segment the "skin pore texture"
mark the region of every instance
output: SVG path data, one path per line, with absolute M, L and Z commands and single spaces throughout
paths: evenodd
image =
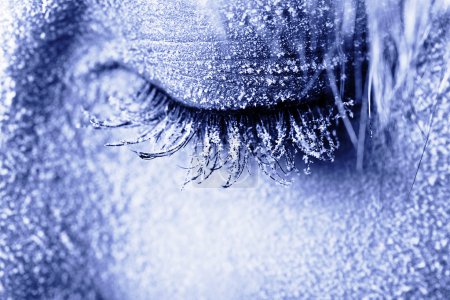
M 1 4 L 2 55 L 0 61 L 0 299 L 343 299 L 418 298 L 443 299 L 450 297 L 450 181 L 449 16 L 444 2 L 427 7 L 428 1 L 379 1 L 366 3 L 367 25 L 388 33 L 383 39 L 372 37 L 372 45 L 386 42 L 386 54 L 381 55 L 371 48 L 368 61 L 376 61 L 367 69 L 372 78 L 372 125 L 367 127 L 363 169 L 357 170 L 357 151 L 343 141 L 334 162 L 312 162 L 311 174 L 295 173 L 289 186 L 278 185 L 262 172 L 255 174 L 246 188 L 232 187 L 227 189 L 193 184 L 181 189 L 186 175 L 187 155 L 181 150 L 174 155 L 146 162 L 124 147 L 106 148 L 105 143 L 123 138 L 122 130 L 94 130 L 80 107 L 89 106 L 78 90 L 73 88 L 73 78 L 99 63 L 117 61 L 147 78 L 181 101 L 207 100 L 203 105 L 234 107 L 260 100 L 267 91 L 244 89 L 245 95 L 237 101 L 246 79 L 237 70 L 242 62 L 237 57 L 246 53 L 256 33 L 265 38 L 260 53 L 275 53 L 283 43 L 276 42 L 282 33 L 276 30 L 260 31 L 258 15 L 265 11 L 276 23 L 291 17 L 288 27 L 302 23 L 293 17 L 288 8 L 297 6 L 297 1 L 285 1 L 288 12 L 275 13 L 280 1 L 232 1 L 211 4 L 207 1 L 76 1 L 54 0 Z M 225 98 L 199 97 L 199 86 L 212 86 L 214 81 L 230 91 Z M 270 73 L 266 64 L 283 65 L 283 57 L 256 61 L 256 66 Z M 312 15 L 300 14 L 296 17 L 308 20 L 307 30 L 315 29 Z M 219 42 L 233 39 L 238 46 L 235 53 Z M 399 23 L 415 28 L 395 35 Z M 334 1 L 309 1 L 321 8 Z M 344 8 L 357 7 L 355 1 L 342 1 Z M 221 50 L 231 55 L 230 64 L 224 63 Z M 315 87 L 319 92 L 327 80 L 324 76 Z M 290 69 L 287 82 L 299 80 Z M 133 86 L 135 77 L 130 77 L 123 88 Z M 397 62 L 385 69 L 383 59 Z M 394 14 L 409 6 L 408 15 Z M 245 11 L 249 20 L 239 24 Z M 221 78 L 227 65 L 229 78 Z M 320 57 L 305 56 L 308 63 Z M 252 77 L 266 81 L 269 75 Z M 398 60 L 394 59 L 396 51 L 403 54 Z M 292 89 L 289 85 L 275 91 Z M 182 58 L 194 61 L 188 65 Z M 165 43 L 156 40 L 165 36 Z M 318 48 L 330 46 L 325 42 Z

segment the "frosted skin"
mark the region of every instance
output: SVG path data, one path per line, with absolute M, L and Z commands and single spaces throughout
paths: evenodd
M 81 40 L 94 48 L 101 39 L 75 39 L 84 21 L 86 7 L 61 0 L 59 9 L 53 8 L 48 19 L 19 14 L 28 34 L 27 43 L 19 42 L 11 63 L 11 75 L 16 83 L 14 100 L 8 111 L 11 117 L 2 121 L 0 207 L 0 294 L 6 298 L 52 298 L 161 299 L 271 299 L 394 297 L 443 298 L 450 293 L 449 251 L 450 212 L 449 201 L 449 98 L 447 93 L 439 99 L 428 145 L 413 189 L 408 197 L 424 142 L 420 129 L 430 114 L 431 91 L 436 90 L 439 76 L 431 71 L 444 65 L 438 48 L 424 67 L 425 72 L 417 84 L 417 96 L 404 99 L 398 104 L 405 109 L 392 114 L 391 135 L 376 133 L 372 143 L 376 145 L 388 135 L 389 147 L 375 147 L 367 158 L 368 167 L 362 172 L 354 171 L 355 159 L 351 153 L 340 157 L 335 164 L 316 166 L 310 176 L 299 176 L 294 184 L 287 188 L 278 186 L 261 175 L 253 189 L 179 189 L 185 173 L 176 164 L 186 165 L 182 155 L 144 163 L 128 150 L 103 148 L 103 144 L 111 138 L 110 134 L 76 126 L 79 99 L 64 89 L 61 78 L 79 52 Z M 437 30 L 433 38 L 440 43 L 448 37 L 448 32 Z M 406 114 L 410 104 L 417 106 L 417 117 Z
M 146 73 L 147 77 L 164 88 L 171 96 L 191 106 L 222 110 L 267 106 L 283 102 L 305 102 L 321 96 L 327 89 L 324 67 L 325 55 L 329 64 L 337 67 L 357 51 L 350 39 L 356 31 L 352 26 L 364 24 L 364 18 L 359 14 L 355 17 L 362 7 L 345 5 L 328 0 L 294 1 L 284 4 L 279 1 L 263 2 L 234 1 L 191 1 L 173 2 L 153 1 L 150 5 L 144 1 L 126 1 L 117 6 L 128 13 L 119 15 L 119 25 L 114 29 L 127 45 L 126 63 Z M 347 71 L 348 81 L 352 80 L 349 70 L 353 68 L 349 63 Z M 341 57 L 337 52 L 337 46 L 341 47 Z

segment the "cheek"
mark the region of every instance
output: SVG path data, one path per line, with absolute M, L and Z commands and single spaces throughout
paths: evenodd
M 421 282 L 445 276 L 443 249 L 449 248 L 445 237 L 449 216 L 438 213 L 449 206 L 444 201 L 430 185 L 420 180 L 423 190 L 413 190 L 412 199 L 407 199 L 419 154 L 420 143 L 411 143 L 414 125 L 407 122 L 398 122 L 397 137 L 392 140 L 391 149 L 372 154 L 371 159 L 377 162 L 372 169 L 359 173 L 355 171 L 354 164 L 318 168 L 309 176 L 301 176 L 290 188 L 279 187 L 261 174 L 253 187 L 245 189 L 217 189 L 190 187 L 180 191 L 185 172 L 175 166 L 186 163 L 182 156 L 145 163 L 127 151 L 103 149 L 92 158 L 98 169 L 103 169 L 113 189 L 105 198 L 106 204 L 121 208 L 107 218 L 113 239 L 107 250 L 110 255 L 106 260 L 108 284 L 118 289 L 112 294 L 122 293 L 123 298 L 144 299 L 150 297 L 165 299 L 194 299 L 200 297 L 219 299 L 244 299 L 249 298 L 274 299 L 288 297 L 316 297 L 326 294 L 344 297 L 351 290 L 354 295 L 378 295 L 393 294 L 402 287 L 415 294 L 427 293 Z M 443 289 L 442 283 L 430 284 L 427 288 Z M 423 176 L 435 173 L 428 170 Z M 431 269 L 423 267 L 434 265 Z
M 262 175 L 253 187 L 244 189 L 234 188 L 225 190 L 212 188 L 189 187 L 180 192 L 180 186 L 185 172 L 175 166 L 184 164 L 185 160 L 176 158 L 143 162 L 127 151 L 105 150 L 93 159 L 100 168 L 104 169 L 114 190 L 105 197 L 105 201 L 119 208 L 119 214 L 111 215 L 107 218 L 113 238 L 108 252 L 112 255 L 107 259 L 109 283 L 123 293 L 124 298 L 137 299 L 155 298 L 164 299 L 194 299 L 200 297 L 208 299 L 242 299 L 251 298 L 274 299 L 284 296 L 295 297 L 301 295 L 318 296 L 330 286 L 340 283 L 339 274 L 344 267 L 349 285 L 357 281 L 360 273 L 367 268 L 372 269 L 374 262 L 382 264 L 382 255 L 369 247 L 371 243 L 383 243 L 387 228 L 374 229 L 378 218 L 385 219 L 378 202 L 369 199 L 379 192 L 368 177 L 364 180 L 345 172 L 333 175 L 319 174 L 303 178 L 289 188 L 277 186 Z M 362 257 L 351 257 L 354 252 L 361 254 L 367 252 L 372 261 Z M 375 238 L 369 234 L 376 231 L 379 236 Z M 389 272 L 394 271 L 390 265 L 385 264 Z M 335 295 L 342 295 L 340 291 L 334 291 Z
M 325 293 L 341 298 L 357 286 L 356 294 L 384 294 L 371 286 L 383 285 L 388 293 L 395 293 L 402 285 L 415 290 L 419 284 L 410 280 L 433 280 L 446 275 L 444 267 L 448 245 L 445 237 L 450 219 L 442 183 L 430 181 L 426 176 L 436 174 L 430 166 L 446 158 L 438 151 L 435 157 L 432 149 L 439 149 L 444 126 L 440 126 L 423 161 L 425 168 L 417 183 L 421 188 L 414 190 L 411 202 L 406 199 L 414 169 L 420 143 L 411 143 L 415 125 L 399 121 L 394 149 L 404 149 L 393 153 L 386 151 L 371 158 L 384 164 L 384 168 L 357 173 L 352 166 L 319 168 L 310 176 L 302 176 L 289 188 L 277 186 L 263 175 L 259 176 L 254 186 L 246 189 L 211 189 L 190 187 L 180 191 L 185 172 L 177 167 L 186 163 L 182 156 L 148 162 L 141 161 L 126 149 L 106 148 L 102 145 L 112 137 L 87 129 L 74 129 L 63 116 L 65 109 L 59 108 L 45 123 L 43 134 L 34 148 L 42 155 L 26 165 L 31 169 L 39 169 L 57 176 L 43 177 L 38 185 L 36 180 L 13 186 L 34 196 L 32 209 L 27 210 L 27 215 L 41 223 L 33 229 L 51 227 L 42 250 L 53 249 L 67 262 L 78 267 L 68 270 L 59 268 L 55 259 L 53 272 L 69 275 L 77 280 L 92 272 L 100 275 L 85 286 L 93 283 L 108 296 L 122 298 L 195 299 L 201 297 L 231 299 L 253 298 L 270 299 L 301 296 L 314 298 Z M 77 266 L 89 265 L 89 270 Z

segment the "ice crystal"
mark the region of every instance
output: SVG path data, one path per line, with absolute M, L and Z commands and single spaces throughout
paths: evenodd
M 18 11 L 20 22 L 2 39 L 0 97 L 0 298 L 25 299 L 99 299 L 222 299 L 409 298 L 445 299 L 449 293 L 449 113 L 449 22 L 442 5 L 449 1 L 393 0 L 366 1 L 368 45 L 368 61 L 352 57 L 343 49 L 334 49 L 326 62 L 304 54 L 286 58 L 286 45 L 296 46 L 297 53 L 325 50 L 341 41 L 333 33 L 353 34 L 357 17 L 356 1 L 162 1 L 70 0 L 36 1 L 1 1 L 2 16 L 6 2 Z M 217 168 L 230 170 L 222 183 L 226 187 L 245 174 L 252 160 L 277 181 L 284 182 L 286 173 L 299 169 L 309 174 L 288 190 L 261 180 L 253 189 L 208 190 L 194 189 L 179 192 L 174 187 L 177 176 L 173 160 L 158 159 L 148 166 L 124 151 L 105 151 L 98 132 L 77 126 L 77 113 L 98 128 L 112 128 L 115 133 L 127 130 L 124 137 L 111 141 L 111 145 L 143 146 L 137 153 L 147 160 L 170 155 L 181 149 L 192 151 L 188 180 L 206 181 Z M 373 167 L 362 172 L 331 167 L 315 173 L 310 165 L 318 159 L 332 159 L 338 140 L 335 123 L 361 116 L 359 132 L 355 131 L 358 150 L 366 150 L 364 139 L 366 129 L 388 128 L 389 143 L 382 139 L 383 131 L 375 131 L 370 142 L 383 144 L 368 156 Z M 322 24 L 331 35 L 332 42 L 306 38 L 312 45 L 288 35 L 286 19 L 307 19 L 298 34 L 310 34 Z M 72 64 L 79 61 L 79 72 L 89 72 L 96 63 L 109 67 L 76 86 L 79 99 L 66 91 L 71 87 Z M 304 101 L 320 89 L 332 86 L 325 105 Z M 220 3 L 230 4 L 226 27 L 216 8 Z M 339 22 L 330 11 L 333 5 L 342 5 L 346 12 Z M 354 80 L 357 87 L 353 103 L 345 83 Z M 101 12 L 84 14 L 84 7 L 103 4 Z M 369 63 L 367 80 L 358 64 Z M 121 68 L 111 68 L 110 60 L 123 62 Z M 357 52 L 364 48 L 356 31 Z M 100 83 L 107 77 L 117 77 L 121 80 Z M 351 68 L 362 72 L 352 79 Z M 234 43 L 223 42 L 228 32 Z M 188 24 L 192 19 L 201 21 L 193 27 Z M 99 93 L 89 85 L 103 86 Z M 217 105 L 215 112 L 207 109 L 212 104 Z M 373 124 L 378 117 L 384 127 Z M 312 17 L 301 15 L 311 9 Z M 371 116 L 362 114 L 370 107 Z M 281 105 L 261 110 L 276 103 Z
M 201 181 L 207 178 L 214 170 L 225 168 L 230 176 L 223 184 L 229 186 L 239 179 L 251 157 L 267 175 L 285 184 L 289 173 L 298 169 L 296 159 L 298 153 L 303 153 L 306 162 L 310 163 L 310 158 L 332 161 L 339 144 L 334 128 L 337 124 L 340 117 L 331 104 L 318 108 L 298 107 L 255 112 L 249 111 L 235 112 L 228 114 L 215 111 L 205 111 L 184 106 L 177 103 L 157 87 L 146 83 L 138 90 L 137 95 L 119 96 L 115 95 L 97 99 L 97 106 L 110 105 L 109 118 L 103 119 L 98 115 L 105 110 L 91 108 L 94 112 L 91 117 L 91 122 L 95 128 L 116 128 L 120 127 L 133 128 L 138 127 L 140 132 L 136 137 L 109 143 L 108 146 L 123 146 L 144 143 L 144 151 L 135 151 L 140 157 L 147 160 L 170 155 L 187 146 L 191 151 L 191 165 L 188 169 L 188 181 L 193 180 Z

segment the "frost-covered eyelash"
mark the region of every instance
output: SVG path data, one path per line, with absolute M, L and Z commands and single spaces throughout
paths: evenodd
M 202 110 L 181 105 L 172 99 L 159 88 L 151 84 L 145 84 L 133 98 L 127 100 L 109 96 L 108 101 L 115 106 L 120 113 L 119 118 L 100 120 L 93 115 L 91 122 L 96 128 L 118 128 L 139 127 L 140 134 L 132 138 L 108 144 L 110 146 L 121 146 L 144 143 L 153 149 L 144 152 L 134 151 L 143 159 L 148 160 L 171 155 L 190 145 L 191 156 L 186 182 L 194 181 L 201 182 L 209 178 L 212 173 L 219 169 L 227 170 L 228 177 L 222 185 L 227 187 L 235 183 L 246 169 L 249 160 L 253 159 L 263 172 L 278 182 L 285 183 L 288 174 L 299 169 L 295 159 L 300 153 L 306 166 L 304 170 L 308 172 L 311 159 L 332 161 L 339 144 L 334 128 L 340 116 L 332 104 L 312 108 L 305 105 L 298 107 L 289 107 L 264 111 L 220 112 Z
M 236 180 L 243 171 L 248 160 L 253 157 L 269 175 L 275 178 L 284 178 L 284 173 L 297 169 L 294 157 L 302 151 L 306 162 L 312 157 L 331 161 L 339 142 L 333 130 L 335 124 L 342 115 L 342 105 L 331 104 L 318 110 L 290 108 L 261 115 L 252 115 L 249 111 L 245 113 L 227 115 L 192 109 L 178 105 L 160 90 L 149 85 L 142 89 L 135 101 L 115 101 L 124 107 L 120 108 L 122 118 L 107 121 L 91 120 L 97 128 L 119 127 L 123 128 L 134 127 L 140 128 L 141 134 L 132 139 L 110 145 L 123 145 L 141 143 L 155 148 L 150 151 L 137 153 L 146 160 L 173 154 L 179 149 L 192 145 L 192 166 L 188 179 L 207 178 L 211 172 L 218 168 L 229 168 L 231 175 L 224 185 L 229 185 Z M 364 10 L 367 16 L 367 27 L 363 33 L 367 38 L 367 77 L 362 75 L 358 83 L 359 96 L 355 92 L 355 101 L 362 104 L 359 136 L 347 129 L 353 143 L 357 136 L 358 167 L 362 168 L 366 123 L 380 131 L 388 127 L 392 109 L 404 96 L 398 97 L 397 94 L 408 95 L 414 85 L 417 72 L 416 58 L 421 57 L 425 42 L 430 38 L 432 46 L 446 27 L 434 24 L 448 13 L 449 6 L 446 1 L 416 0 L 405 6 L 401 0 L 395 0 L 386 7 L 386 1 L 364 1 Z M 333 93 L 336 98 L 343 95 L 337 95 L 340 91 L 335 87 Z M 332 73 L 328 71 L 331 85 L 334 81 Z M 84 55 L 89 62 L 91 55 Z M 150 140 L 156 143 L 142 143 Z M 340 107 L 340 115 L 336 110 Z

